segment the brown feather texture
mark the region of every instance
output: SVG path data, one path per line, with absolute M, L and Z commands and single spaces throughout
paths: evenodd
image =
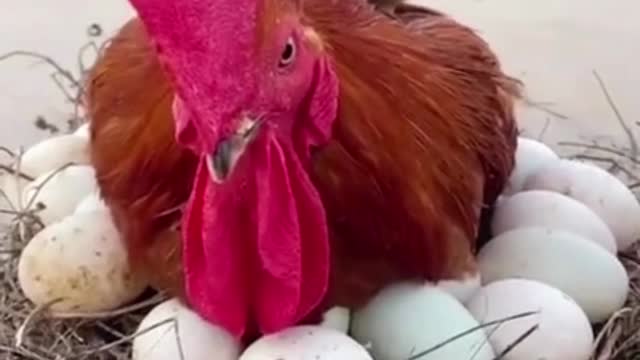
M 331 143 L 315 152 L 312 178 L 323 199 L 329 221 L 333 259 L 331 290 L 326 305 L 359 306 L 387 283 L 403 279 L 430 280 L 455 279 L 475 270 L 474 254 L 481 213 L 495 202 L 513 167 L 517 133 L 513 103 L 519 96 L 519 82 L 505 75 L 489 46 L 474 32 L 437 11 L 393 2 L 391 17 L 362 0 L 309 0 L 302 2 L 304 22 L 316 42 L 332 57 L 340 83 L 339 115 Z M 119 32 L 92 72 L 87 101 L 91 118 L 92 157 L 101 191 L 128 245 L 130 256 L 137 268 L 145 272 L 156 287 L 182 294 L 179 235 L 173 227 L 180 219 L 180 206 L 188 199 L 196 158 L 175 143 L 171 108 L 172 93 L 140 23 L 133 19 Z
M 90 118 L 91 156 L 101 193 L 110 209 L 117 225 L 127 243 L 133 267 L 150 275 L 153 285 L 171 290 L 181 289 L 179 266 L 179 234 L 171 228 L 180 218 L 180 207 L 186 200 L 190 192 L 196 164 L 195 156 L 177 145 L 174 139 L 174 126 L 171 109 L 173 93 L 161 69 L 141 23 L 137 19 L 129 21 L 114 38 L 93 69 L 88 83 L 87 104 Z
M 474 270 L 473 250 L 482 208 L 493 203 L 501 190 L 513 166 L 517 133 L 513 110 L 513 99 L 518 96 L 518 82 L 502 73 L 495 57 L 486 43 L 469 29 L 446 17 L 430 11 L 398 11 L 399 21 L 393 21 L 360 2 L 315 2 L 304 9 L 308 24 L 318 33 L 335 62 L 340 83 L 340 111 L 332 143 L 316 155 L 315 179 L 327 210 L 333 237 L 332 246 L 337 257 L 334 281 L 338 303 L 359 304 L 390 281 L 409 278 L 434 280 L 456 278 L 463 272 Z

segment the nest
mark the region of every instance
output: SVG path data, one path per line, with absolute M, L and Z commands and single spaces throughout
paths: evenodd
M 54 318 L 47 310 L 53 304 L 37 307 L 24 297 L 17 280 L 17 268 L 21 251 L 28 242 L 43 227 L 38 217 L 39 205 L 27 202 L 23 208 L 13 203 L 7 195 L 0 191 L 0 204 L 7 203 L 6 208 L 0 208 L 0 213 L 13 219 L 7 224 L 0 224 L 0 353 L 2 358 L 10 360 L 17 359 L 51 360 L 66 359 L 129 359 L 131 343 L 141 320 L 149 309 L 165 299 L 161 294 L 145 294 L 132 305 L 110 312 L 86 314 L 56 314 Z M 49 56 L 33 51 L 18 50 L 0 56 L 0 61 L 22 58 L 38 61 L 52 68 L 51 79 L 64 95 L 71 108 L 71 114 L 65 125 L 66 129 L 61 129 L 59 125 L 49 122 L 44 116 L 38 116 L 34 121 L 35 128 L 54 134 L 71 132 L 86 122 L 83 105 L 84 80 L 95 59 L 108 43 L 99 44 L 94 40 L 104 32 L 99 24 L 92 24 L 87 31 L 90 40 L 80 48 L 77 58 L 78 71 L 71 71 Z M 16 152 L 0 146 L 1 159 L 0 172 L 7 176 L 21 177 L 27 180 L 34 180 L 20 171 L 20 159 L 22 150 Z M 87 57 L 92 55 L 94 60 L 87 63 Z
M 165 321 L 146 329 L 138 329 L 141 320 L 152 307 L 166 298 L 161 294 L 147 292 L 131 305 L 109 312 L 85 314 L 53 314 L 48 311 L 49 304 L 34 306 L 23 294 L 17 282 L 17 268 L 21 251 L 28 242 L 42 227 L 37 214 L 40 208 L 28 203 L 23 209 L 11 203 L 8 196 L 0 190 L 0 204 L 8 202 L 8 208 L 0 208 L 0 215 L 10 215 L 12 219 L 9 224 L 0 224 L 0 354 L 6 360 L 30 359 L 37 360 L 92 359 L 97 360 L 130 359 L 131 345 L 134 338 L 171 321 Z M 605 323 L 595 326 L 596 340 L 594 344 L 592 360 L 635 360 L 640 352 L 640 242 L 630 250 L 618 256 L 628 271 L 630 282 L 630 291 L 625 307 L 613 314 Z M 53 69 L 51 77 L 64 94 L 72 109 L 64 131 L 41 116 L 33 122 L 37 128 L 52 133 L 71 132 L 86 121 L 82 105 L 85 76 L 93 63 L 87 65 L 85 61 L 88 50 L 98 56 L 107 43 L 97 44 L 94 39 L 103 33 L 99 24 L 92 24 L 88 30 L 90 41 L 80 49 L 78 56 L 79 70 L 74 72 L 65 68 L 53 59 L 43 54 L 22 50 L 0 55 L 0 62 L 17 57 L 30 58 L 42 62 Z M 584 160 L 607 166 L 609 171 L 624 180 L 633 191 L 640 189 L 638 146 L 632 131 L 626 123 L 599 75 L 594 70 L 594 75 L 629 141 L 625 147 L 595 142 L 560 142 L 559 146 L 580 151 L 565 157 Z M 474 331 L 482 331 L 484 327 L 491 326 L 535 314 L 531 312 L 519 314 L 470 329 L 428 349 L 412 355 L 408 360 L 418 360 L 430 353 Z M 4 153 L 7 162 L 0 161 L 0 173 L 10 176 L 29 178 L 20 172 L 19 165 L 21 152 L 15 153 L 9 149 L 0 146 L 0 153 Z M 534 325 L 504 351 L 496 356 L 495 360 L 501 359 L 538 329 Z M 527 105 L 537 107 L 555 118 L 566 118 L 561 114 L 528 101 Z M 543 136 L 549 124 L 548 120 L 539 138 Z

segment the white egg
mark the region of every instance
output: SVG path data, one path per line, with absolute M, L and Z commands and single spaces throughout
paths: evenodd
M 325 327 L 334 329 L 340 331 L 344 333 L 348 333 L 351 317 L 351 313 L 348 308 L 336 306 L 330 309 L 323 314 L 323 321 L 318 325 Z
M 158 305 L 147 314 L 140 324 L 137 333 L 143 333 L 133 340 L 132 360 L 180 360 L 184 359 L 193 360 L 237 360 L 240 353 L 240 344 L 225 330 L 206 321 L 189 309 L 176 299 L 170 299 Z
M 592 329 L 586 316 L 577 304 L 567 295 L 555 288 L 536 281 L 521 279 L 507 279 L 492 283 L 484 287 L 472 297 L 467 306 L 478 321 L 483 324 L 530 312 L 538 312 L 534 315 L 499 323 L 485 328 L 491 343 L 497 354 L 501 354 L 537 324 L 537 329 L 512 349 L 504 359 L 509 360 L 531 360 L 535 359 L 554 360 L 589 360 L 593 339 Z
M 25 295 L 36 304 L 41 305 L 57 299 L 64 299 L 52 305 L 51 310 L 58 312 L 92 312 L 114 309 L 134 299 L 145 289 L 145 283 L 131 272 L 125 246 L 107 211 L 97 211 L 89 213 L 75 214 L 45 228 L 34 237 L 24 249 L 19 260 L 18 275 L 20 285 Z
M 436 287 L 405 283 L 398 283 L 385 288 L 364 307 L 353 314 L 351 333 L 355 339 L 368 347 L 376 360 L 402 360 L 430 349 L 461 333 L 479 325 L 464 306 L 448 293 Z M 420 358 L 427 360 L 473 359 L 480 360 L 489 360 L 494 358 L 494 353 L 482 331 L 476 331 L 458 339 Z
M 425 284 L 436 286 L 442 290 L 450 294 L 463 304 L 481 287 L 481 272 L 465 273 L 459 279 L 453 280 L 454 279 L 442 280 L 434 283 L 432 282 L 428 282 Z
M 515 165 L 503 192 L 506 195 L 511 195 L 521 191 L 527 178 L 539 168 L 549 163 L 559 159 L 555 152 L 545 144 L 536 140 L 522 137 L 518 137 L 515 158 Z
M 276 333 L 264 336 L 249 346 L 240 357 L 240 360 L 313 360 L 317 359 L 338 360 L 373 360 L 366 349 L 342 332 L 337 330 L 319 326 L 295 326 Z
M 89 127 L 89 123 L 87 122 L 79 126 L 72 134 L 73 135 L 81 137 L 87 140 L 88 140 L 90 136 Z
M 46 139 L 30 147 L 22 156 L 20 160 L 20 171 L 35 178 L 53 170 L 59 169 L 66 164 L 71 163 L 79 165 L 88 165 L 90 162 L 87 139 L 69 134 Z
M 482 248 L 478 255 L 478 261 L 484 283 L 510 278 L 523 278 L 540 281 L 557 288 L 572 297 L 581 307 L 593 323 L 603 321 L 623 306 L 629 289 L 628 276 L 623 266 L 615 256 L 596 244 L 582 238 L 576 234 L 561 230 L 538 227 L 516 229 L 506 232 L 493 239 Z
M 640 221 L 640 204 L 632 192 L 616 177 L 604 170 L 596 166 L 575 161 L 563 159 L 545 166 L 539 169 L 526 180 L 524 188 L 528 190 L 534 189 L 555 191 L 573 198 L 583 203 L 596 213 L 608 225 L 615 237 L 619 251 L 624 251 L 640 237 Z
M 39 210 L 37 214 L 45 225 L 51 224 L 58 221 L 72 214 L 80 202 L 88 195 L 98 190 L 94 170 L 91 166 L 71 166 L 59 171 L 54 170 L 38 177 L 24 189 L 23 200 L 25 207 L 31 202 L 31 209 L 38 209 L 39 206 L 43 206 L 43 210 Z
M 82 201 L 80 201 L 75 210 L 75 213 L 90 212 L 100 210 L 107 210 L 108 208 L 106 204 L 100 195 L 98 191 L 94 191 L 84 197 Z
M 539 226 L 571 231 L 597 243 L 613 254 L 617 254 L 617 247 L 614 236 L 609 228 L 599 216 L 581 202 L 559 193 L 543 190 L 531 190 L 518 193 L 500 202 L 496 207 L 492 221 L 492 234 L 496 236 L 513 229 L 531 226 Z

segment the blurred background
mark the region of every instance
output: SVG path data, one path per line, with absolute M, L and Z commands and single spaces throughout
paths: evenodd
M 629 126 L 635 129 L 640 118 L 637 87 L 640 81 L 640 22 L 635 18 L 640 11 L 640 3 L 636 0 L 538 0 L 532 1 L 490 0 L 414 0 L 446 12 L 477 29 L 498 53 L 508 71 L 526 82 L 529 99 L 536 106 L 521 106 L 519 120 L 528 135 L 535 136 L 548 124 L 545 141 L 552 144 L 559 140 L 570 140 L 585 136 L 605 141 L 624 141 L 624 134 L 594 74 L 598 73 Z M 133 14 L 126 1 L 44 0 L 3 1 L 0 13 L 0 55 L 19 50 L 37 52 L 48 57 L 77 78 L 81 70 L 78 59 L 81 48 L 91 42 L 98 45 L 104 41 Z M 13 56 L 0 60 L 0 144 L 11 148 L 32 143 L 47 136 L 56 128 L 63 132 L 73 114 L 73 107 L 51 76 L 55 69 L 43 61 L 23 56 Z M 95 58 L 95 49 L 86 46 L 82 56 L 87 67 Z M 69 81 L 57 75 L 59 81 L 69 86 Z

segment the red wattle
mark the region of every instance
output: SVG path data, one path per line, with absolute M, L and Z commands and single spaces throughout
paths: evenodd
M 273 332 L 294 324 L 310 313 L 323 298 L 328 288 L 329 266 L 329 244 L 325 213 L 320 197 L 290 143 L 280 143 L 275 137 L 267 136 L 265 146 L 259 146 L 261 151 L 251 154 L 255 156 L 257 193 L 257 248 L 261 264 L 258 275 L 255 309 L 259 327 L 263 333 Z
M 185 214 L 183 230 L 184 242 L 184 262 L 188 300 L 197 312 L 209 321 L 219 324 L 238 337 L 243 335 L 250 321 L 255 321 L 262 333 L 270 333 L 295 324 L 311 312 L 322 300 L 328 288 L 329 268 L 329 242 L 324 210 L 321 200 L 292 145 L 278 141 L 271 132 L 265 132 L 251 147 L 257 151 L 245 154 L 250 160 L 244 177 L 230 180 L 228 184 L 218 185 L 211 181 L 203 159 L 200 164 L 190 202 Z
M 210 179 L 205 159 L 202 159 L 196 174 L 196 178 L 190 201 L 183 218 L 183 262 L 185 277 L 187 300 L 197 313 L 207 320 L 219 325 L 235 336 L 240 337 L 246 332 L 250 295 L 246 279 L 251 275 L 246 267 L 247 263 L 245 256 L 245 239 L 249 234 L 241 217 L 237 216 L 241 211 L 241 203 L 228 193 L 217 190 Z

